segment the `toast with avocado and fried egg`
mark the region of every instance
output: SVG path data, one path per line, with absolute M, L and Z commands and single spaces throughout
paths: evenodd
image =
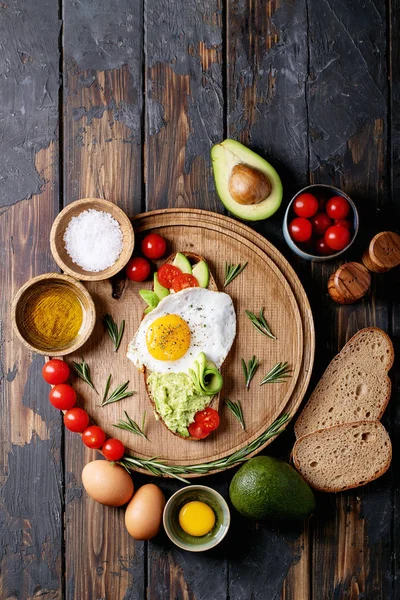
M 137 332 L 128 347 L 128 357 L 144 375 L 147 393 L 157 418 L 175 435 L 187 440 L 199 440 L 188 432 L 193 428 L 196 414 L 209 407 L 218 410 L 220 390 L 222 386 L 222 377 L 219 370 L 233 343 L 236 333 L 236 317 L 231 297 L 218 291 L 216 283 L 210 272 L 204 258 L 194 253 L 188 252 L 171 255 L 155 274 L 153 291 L 143 290 L 139 293 L 148 304 Z M 180 278 L 178 282 L 168 280 L 169 275 Z

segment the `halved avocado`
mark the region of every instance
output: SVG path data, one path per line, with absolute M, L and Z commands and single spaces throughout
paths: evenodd
M 226 139 L 222 143 L 214 145 L 211 151 L 212 166 L 217 193 L 228 211 L 243 220 L 254 221 L 268 218 L 276 212 L 282 202 L 282 184 L 279 176 L 275 169 L 264 159 L 254 152 L 237 141 L 230 139 Z

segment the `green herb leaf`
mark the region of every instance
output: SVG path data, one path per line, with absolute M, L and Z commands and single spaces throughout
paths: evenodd
M 260 383 L 262 385 L 268 383 L 282 383 L 288 378 L 292 376 L 291 374 L 292 370 L 289 366 L 287 362 L 279 362 L 267 373 Z
M 111 378 L 111 373 L 108 377 L 105 388 L 104 393 L 102 399 L 102 404 L 103 406 L 107 398 L 110 386 Z
M 85 361 L 83 357 L 82 358 L 82 362 L 80 363 L 74 362 L 72 363 L 74 371 L 75 371 L 78 376 L 79 377 L 84 381 L 98 394 L 98 393 L 91 379 L 89 366 L 88 365 Z
M 125 430 L 140 436 L 148 440 L 147 437 L 143 431 L 145 422 L 146 412 L 145 412 L 142 420 L 142 424 L 141 428 L 134 420 L 132 420 L 129 416 L 125 410 L 124 412 L 126 417 L 126 421 L 120 419 L 117 424 L 114 424 L 113 426 L 120 429 Z M 125 461 L 120 461 L 119 464 L 121 464 Z M 153 472 L 150 467 L 149 469 L 152 473 Z M 151 463 L 151 458 L 149 462 Z
M 225 403 L 227 407 L 232 413 L 239 422 L 243 430 L 245 431 L 245 426 L 243 413 L 241 405 L 240 400 L 236 402 L 231 401 L 229 398 L 225 398 Z
M 103 320 L 105 327 L 114 345 L 114 351 L 116 352 L 120 345 L 124 331 L 125 327 L 125 320 L 122 321 L 119 330 L 116 323 L 111 315 L 106 314 Z
M 110 384 L 111 374 L 107 381 L 105 393 L 103 399 L 101 406 L 103 407 L 107 405 L 121 400 L 131 396 L 135 393 L 132 391 L 127 391 L 128 385 L 129 385 L 129 381 L 122 384 L 115 389 L 107 399 L 106 395 L 106 391 L 108 394 L 109 382 Z
M 193 474 L 206 474 L 211 471 L 222 470 L 242 463 L 248 460 L 248 456 L 259 449 L 270 439 L 276 436 L 284 430 L 284 426 L 290 418 L 289 413 L 284 413 L 259 436 L 248 445 L 230 455 L 220 459 L 201 464 L 189 465 L 172 465 L 166 464 L 156 456 L 150 459 L 144 459 L 134 456 L 126 456 L 117 463 L 128 470 L 137 467 L 147 470 L 153 474 L 159 476 L 166 476 L 173 477 L 184 483 L 190 483 L 183 475 Z
M 242 265 L 241 263 L 240 263 L 236 265 L 233 264 L 231 265 L 225 262 L 225 276 L 224 287 L 226 287 L 230 283 L 244 270 L 248 263 L 247 262 Z
M 245 312 L 254 327 L 261 333 L 271 338 L 276 340 L 276 338 L 271 331 L 271 330 L 263 315 L 264 308 L 260 309 L 259 318 L 253 313 L 247 310 Z
M 259 360 L 254 354 L 253 356 L 249 361 L 247 365 L 245 361 L 242 357 L 241 361 L 245 379 L 245 384 L 248 391 L 249 389 L 250 383 L 255 374 L 256 371 L 259 365 Z

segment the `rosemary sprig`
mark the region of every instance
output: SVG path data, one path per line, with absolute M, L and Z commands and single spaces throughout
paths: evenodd
M 107 398 L 110 386 L 111 378 L 111 373 L 108 377 L 105 388 L 104 393 L 102 399 L 102 404 L 103 406 Z
M 162 476 L 173 477 L 185 483 L 190 483 L 184 476 L 192 473 L 197 474 L 207 474 L 209 472 L 228 468 L 246 461 L 250 455 L 261 447 L 270 439 L 278 435 L 284 430 L 284 426 L 290 418 L 288 413 L 284 413 L 259 436 L 248 445 L 228 456 L 215 461 L 208 462 L 203 464 L 187 465 L 173 465 L 165 464 L 159 457 L 155 457 L 148 459 L 144 459 L 134 456 L 124 456 L 118 463 L 128 471 L 135 467 L 145 469 L 157 476 Z
M 114 351 L 116 352 L 120 345 L 124 331 L 125 327 L 125 320 L 122 320 L 121 325 L 119 329 L 116 323 L 113 318 L 110 314 L 106 314 L 103 320 L 105 327 L 114 345 Z
M 249 390 L 250 383 L 255 374 L 256 371 L 259 365 L 259 360 L 254 354 L 253 356 L 249 361 L 247 365 L 246 364 L 245 360 L 243 358 L 241 359 L 245 380 L 245 382 L 247 390 Z
M 276 340 L 276 338 L 273 334 L 263 314 L 264 308 L 262 308 L 258 317 L 253 313 L 247 310 L 245 312 L 254 327 L 261 333 L 271 338 Z
M 287 378 L 291 377 L 292 370 L 287 362 L 279 362 L 267 373 L 260 383 L 262 385 L 268 383 L 283 383 Z
M 124 412 L 126 417 L 126 421 L 120 419 L 117 424 L 114 424 L 113 426 L 120 429 L 125 430 L 138 435 L 148 440 L 147 437 L 143 431 L 145 423 L 146 413 L 145 411 L 144 413 L 141 426 L 140 426 L 133 420 L 129 416 L 125 410 Z
M 73 368 L 76 373 L 80 379 L 81 378 L 84 381 L 98 394 L 98 393 L 91 379 L 89 366 L 88 365 L 85 361 L 83 357 L 82 356 L 82 361 L 81 363 L 75 362 L 71 363 L 73 364 Z
M 224 287 L 225 287 L 230 283 L 244 270 L 248 263 L 247 262 L 242 265 L 241 263 L 240 263 L 236 265 L 231 265 L 225 262 L 225 276 Z
M 127 391 L 128 386 L 130 381 L 128 381 L 118 386 L 107 398 L 106 396 L 106 392 L 108 393 L 110 379 L 112 379 L 110 375 L 107 381 L 106 388 L 101 406 L 103 407 L 111 403 L 117 402 L 125 398 L 132 396 L 135 393 L 132 391 Z
M 245 431 L 245 426 L 243 413 L 241 405 L 240 400 L 236 402 L 231 401 L 229 398 L 225 398 L 225 403 L 227 407 L 232 413 L 239 422 L 243 430 Z

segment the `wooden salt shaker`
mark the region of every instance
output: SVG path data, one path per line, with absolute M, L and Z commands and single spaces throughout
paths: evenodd
M 385 231 L 377 234 L 371 241 L 368 248 L 364 253 L 362 257 L 362 262 L 369 271 L 380 273 L 386 272 L 399 265 L 400 263 L 400 235 L 393 232 Z
M 353 262 L 343 264 L 340 268 L 330 276 L 328 283 L 328 292 L 334 301 L 343 304 L 352 304 L 368 293 L 371 283 L 371 277 L 369 271 L 361 263 Z

